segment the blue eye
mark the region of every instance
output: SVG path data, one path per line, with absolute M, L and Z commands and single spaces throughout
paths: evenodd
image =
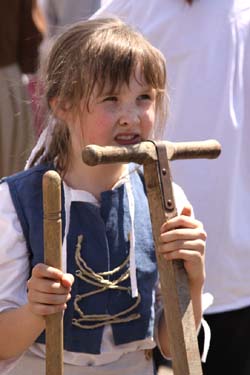
M 108 96 L 104 98 L 103 101 L 105 102 L 106 101 L 110 101 L 114 102 L 118 100 L 116 96 Z
M 151 100 L 151 96 L 148 94 L 143 94 L 139 96 L 138 99 L 141 100 Z

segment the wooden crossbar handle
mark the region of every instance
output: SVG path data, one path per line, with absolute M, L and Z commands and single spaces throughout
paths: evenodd
M 43 205 L 44 217 L 43 221 L 44 235 L 44 263 L 59 269 L 62 269 L 62 258 L 61 247 L 62 241 L 61 218 L 61 179 L 58 173 L 52 170 L 45 173 L 43 177 Z M 46 375 L 63 375 L 63 313 L 61 312 L 54 314 L 46 316 Z
M 82 152 L 82 156 L 83 160 L 86 164 L 94 166 L 94 165 L 106 163 L 125 162 L 132 162 L 140 164 L 147 164 L 157 160 L 157 156 L 154 143 L 150 141 L 144 141 L 138 144 L 130 146 L 109 146 L 103 147 L 95 145 L 87 145 Z M 167 151 L 168 160 L 204 158 L 211 159 L 218 157 L 221 151 L 221 147 L 218 141 L 214 140 L 204 140 L 206 141 L 188 142 L 171 142 L 165 141 L 157 142 L 157 144 L 164 144 Z

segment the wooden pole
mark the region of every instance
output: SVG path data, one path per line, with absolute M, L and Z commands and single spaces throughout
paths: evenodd
M 104 147 L 96 145 L 89 145 L 84 148 L 82 152 L 82 156 L 83 160 L 86 164 L 94 166 L 98 164 L 122 162 L 132 162 L 144 165 L 153 161 L 157 161 L 158 157 L 152 141 L 143 141 L 143 142 L 130 146 L 106 146 Z M 218 141 L 214 140 L 205 140 L 203 141 L 181 142 L 157 141 L 157 145 L 165 146 L 167 154 L 168 160 L 189 159 L 204 158 L 213 159 L 218 157 L 221 151 L 221 147 Z
M 197 339 L 197 335 L 195 327 L 192 303 L 190 296 L 187 276 L 182 261 L 166 261 L 161 253 L 156 251 L 157 262 L 158 266 L 164 309 L 171 354 L 172 357 L 173 371 L 175 375 L 201 375 L 202 371 Z M 177 215 L 170 180 L 168 186 L 172 208 L 170 212 L 166 213 L 162 197 L 162 191 L 159 182 L 158 166 L 157 162 L 144 165 L 144 175 L 149 205 L 154 241 L 157 251 L 159 244 L 160 228 L 165 221 Z
M 61 179 L 58 173 L 52 170 L 45 173 L 43 177 L 43 188 L 44 232 L 44 263 L 58 269 L 62 269 L 62 254 L 61 250 L 62 242 L 61 215 Z M 46 317 L 46 375 L 63 375 L 63 312 L 59 312 Z

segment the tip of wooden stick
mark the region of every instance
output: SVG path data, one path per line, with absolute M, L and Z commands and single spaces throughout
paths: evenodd
M 87 145 L 82 151 L 82 159 L 84 163 L 90 166 L 94 166 L 98 164 L 99 160 L 99 153 L 100 155 L 99 149 L 97 145 Z

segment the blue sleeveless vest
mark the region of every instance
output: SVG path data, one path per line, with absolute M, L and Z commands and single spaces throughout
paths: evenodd
M 70 210 L 70 225 L 67 240 L 67 272 L 71 273 L 76 276 L 71 293 L 72 297 L 64 314 L 64 349 L 69 351 L 96 354 L 100 354 L 100 350 L 103 331 L 102 319 L 118 316 L 118 320 L 109 321 L 112 327 L 114 341 L 116 345 L 123 344 L 153 336 L 154 320 L 154 289 L 157 279 L 157 269 L 148 204 L 142 180 L 137 172 L 132 172 L 131 177 L 131 182 L 135 203 L 135 248 L 137 284 L 141 300 L 136 305 L 136 298 L 132 298 L 130 289 L 129 262 L 124 262 L 129 256 L 129 234 L 131 230 L 131 221 L 126 190 L 124 185 L 101 194 L 100 207 L 84 202 L 72 202 Z M 39 165 L 28 170 L 6 178 L 14 205 L 23 230 L 30 256 L 31 269 L 36 264 L 43 261 L 43 223 L 42 200 L 42 176 L 49 169 L 53 169 L 52 165 Z M 98 279 L 105 278 L 104 283 L 112 282 L 121 288 L 114 287 L 105 289 L 99 293 L 99 288 L 93 278 L 93 273 Z M 62 188 L 62 207 L 63 237 L 65 224 L 64 193 Z M 44 333 L 36 341 L 40 343 L 45 343 Z M 82 321 L 81 317 L 90 317 L 86 321 Z M 75 261 L 78 247 L 78 263 Z M 121 278 L 127 272 L 129 277 Z M 83 241 L 78 244 L 80 235 Z M 84 273 L 78 268 L 82 266 Z M 116 284 L 117 279 L 121 281 Z M 122 263 L 123 267 L 119 268 Z

